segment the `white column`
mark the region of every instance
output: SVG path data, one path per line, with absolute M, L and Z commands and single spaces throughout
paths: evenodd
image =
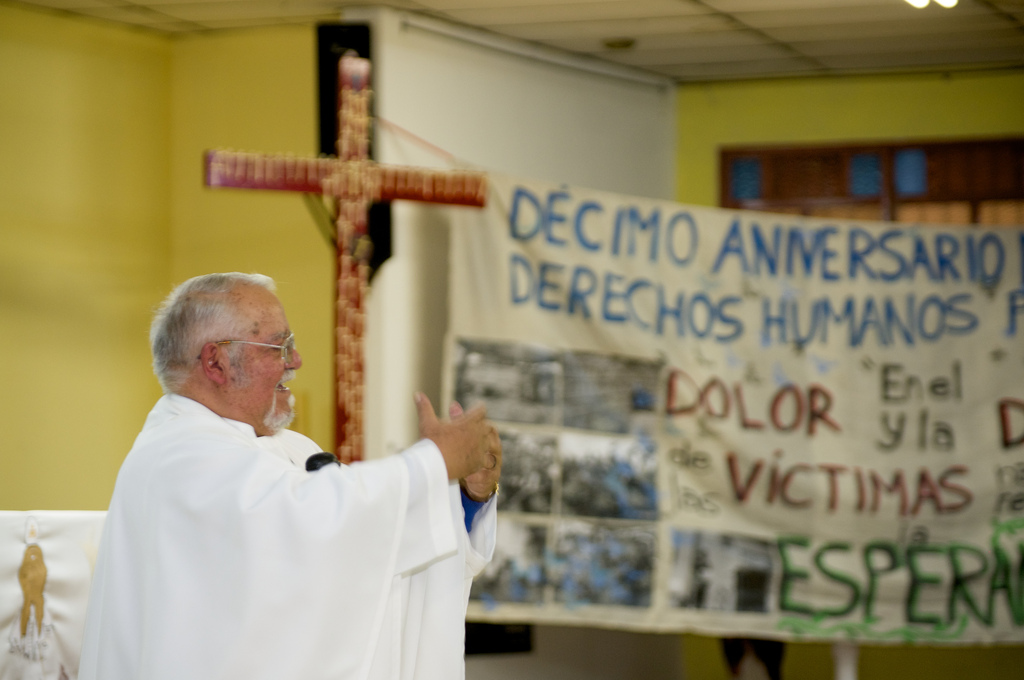
M 835 680 L 857 680 L 858 674 L 857 668 L 859 656 L 859 648 L 855 643 L 843 641 L 832 643 L 832 652 L 834 663 L 834 676 Z

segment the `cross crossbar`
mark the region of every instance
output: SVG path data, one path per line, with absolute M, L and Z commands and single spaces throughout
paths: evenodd
M 269 154 L 223 150 L 206 151 L 205 166 L 205 182 L 207 186 L 297 192 L 325 195 L 341 199 L 368 199 L 374 202 L 403 200 L 482 207 L 486 204 L 487 180 L 485 173 L 474 171 L 445 171 L 411 166 L 383 165 L 372 161 L 342 160 L 335 158 L 307 158 L 284 154 Z

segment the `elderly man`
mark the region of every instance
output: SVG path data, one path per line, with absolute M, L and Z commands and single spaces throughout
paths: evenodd
M 463 624 L 470 583 L 494 551 L 495 493 L 501 466 L 500 440 L 481 409 L 453 409 L 451 421 L 439 421 L 428 399 L 416 395 L 422 440 L 397 456 L 349 466 L 329 465 L 307 473 L 306 460 L 322 450 L 306 437 L 284 429 L 292 418 L 293 399 L 286 384 L 303 363 L 271 279 L 259 275 L 211 274 L 186 281 L 170 295 L 156 315 L 150 332 L 155 371 L 166 394 L 156 404 L 120 470 L 106 521 L 90 599 L 79 677 L 84 680 L 313 679 L 451 680 L 463 676 Z

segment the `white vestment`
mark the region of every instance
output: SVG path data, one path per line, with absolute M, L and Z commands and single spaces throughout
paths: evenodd
M 467 535 L 457 483 L 449 483 L 440 451 L 425 439 L 396 456 L 349 466 L 330 465 L 310 474 L 303 468 L 307 457 L 322 450 L 308 438 L 287 430 L 271 437 L 257 437 L 250 425 L 222 418 L 185 396 L 169 395 L 158 401 L 120 470 L 105 524 L 89 602 L 79 677 L 83 680 L 451 680 L 464 677 L 464 620 L 471 581 L 493 554 L 496 514 L 493 498 L 479 513 Z

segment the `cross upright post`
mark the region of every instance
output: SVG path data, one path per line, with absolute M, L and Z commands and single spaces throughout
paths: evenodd
M 485 173 L 470 171 L 443 171 L 426 168 L 382 165 L 369 159 L 370 122 L 370 61 L 351 52 L 342 56 L 339 63 L 339 77 L 337 158 L 303 158 L 281 154 L 266 154 L 216 150 L 206 152 L 206 186 L 301 192 L 329 196 L 337 200 L 335 245 L 337 254 L 335 381 L 336 415 L 336 456 L 345 463 L 364 458 L 363 408 L 365 307 L 372 247 L 368 234 L 368 210 L 373 201 L 404 200 L 482 207 L 486 204 L 487 185 Z
M 336 427 L 337 455 L 343 463 L 362 458 L 363 444 L 363 423 L 364 366 L 363 336 L 371 243 L 368 237 L 368 213 L 370 201 L 366 191 L 358 191 L 338 196 L 337 230 L 336 353 Z M 369 161 L 369 61 L 345 53 L 339 62 L 339 83 L 338 158 L 351 167 Z

